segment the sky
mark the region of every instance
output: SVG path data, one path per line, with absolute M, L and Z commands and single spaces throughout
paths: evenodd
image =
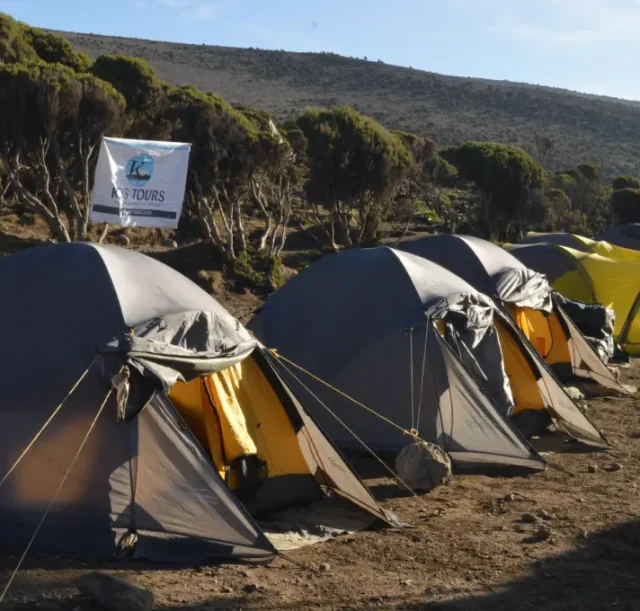
M 326 51 L 453 75 L 532 83 L 640 101 L 640 0 L 0 0 L 0 10 L 32 25 L 61 30 L 189 43 L 299 51 Z

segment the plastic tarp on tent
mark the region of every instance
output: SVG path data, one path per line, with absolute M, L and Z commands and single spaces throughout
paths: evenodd
M 547 277 L 535 268 L 528 267 L 507 251 L 494 244 L 476 237 L 463 235 L 442 234 L 405 242 L 402 249 L 439 264 L 461 277 L 475 288 L 489 295 L 514 318 L 527 340 L 533 344 L 538 353 L 563 381 L 569 381 L 575 376 L 592 379 L 603 386 L 619 392 L 625 392 L 594 349 L 571 320 L 562 313 L 560 306 L 556 303 Z
M 599 251 L 614 254 L 618 260 L 600 254 L 585 252 L 551 244 L 537 244 L 511 247 L 510 252 L 525 264 L 547 275 L 556 290 L 567 298 L 588 303 L 597 303 L 612 308 L 615 313 L 615 321 L 614 334 L 619 343 L 632 354 L 640 354 L 640 320 L 638 314 L 640 287 L 640 261 L 633 261 L 627 250 L 600 243 Z

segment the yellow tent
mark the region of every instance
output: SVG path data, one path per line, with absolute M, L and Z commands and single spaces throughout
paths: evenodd
M 528 232 L 526 236 L 519 245 L 539 244 L 543 243 L 566 247 L 578 251 L 593 254 L 598 254 L 602 256 L 610 258 L 616 261 L 640 263 L 640 251 L 626 248 L 605 241 L 590 239 L 577 234 L 561 233 L 548 233 Z
M 546 275 L 554 288 L 561 294 L 570 299 L 591 303 L 598 303 L 613 309 L 616 317 L 614 335 L 622 347 L 631 354 L 636 355 L 640 354 L 640 318 L 638 314 L 640 303 L 640 253 L 606 243 L 580 238 L 588 249 L 587 253 L 553 243 L 535 243 L 522 246 L 505 246 L 524 264 Z

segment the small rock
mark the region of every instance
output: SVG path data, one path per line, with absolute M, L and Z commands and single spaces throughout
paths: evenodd
M 606 470 L 610 472 L 614 472 L 619 471 L 623 469 L 623 465 L 619 463 L 612 463 L 614 464 L 609 465 Z
M 598 466 L 594 464 L 588 466 L 588 472 L 594 474 L 598 472 Z
M 582 497 L 581 496 L 578 500 L 579 503 L 586 503 L 586 500 Z
M 91 573 L 80 577 L 77 586 L 80 592 L 99 607 L 108 611 L 150 611 L 155 603 L 154 596 L 150 591 L 134 586 L 123 580 L 104 573 Z
M 116 236 L 116 243 L 123 246 L 129 246 L 131 241 L 130 241 L 129 237 L 123 234 L 120 234 Z
M 550 538 L 552 534 L 551 530 L 545 527 L 541 527 L 536 531 L 534 536 L 536 540 L 541 541 L 546 541 Z
M 229 594 L 233 592 L 233 590 L 231 587 L 227 586 L 223 586 L 220 588 L 220 592 L 222 593 Z
M 526 513 L 521 516 L 521 522 L 524 523 L 529 524 L 533 524 L 537 522 L 538 520 L 536 516 L 530 513 Z
M 376 603 L 380 603 L 384 602 L 384 598 L 381 596 L 374 596 L 369 598 L 369 602 Z
M 408 579 L 404 580 L 402 580 L 401 579 L 400 584 L 406 587 L 408 587 L 412 585 L 413 584 L 412 580 Z
M 257 592 L 259 588 L 256 584 L 248 584 L 243 587 L 243 591 L 246 593 L 253 593 Z
M 240 577 L 247 578 L 249 577 L 249 573 L 247 571 L 243 570 L 242 570 L 238 572 L 238 574 Z
M 542 519 L 542 520 L 549 521 L 555 519 L 555 515 L 544 510 L 541 510 L 537 512 L 538 517 Z
M 578 388 L 574 387 L 563 387 L 568 396 L 575 401 L 581 401 L 585 399 L 584 395 Z
M 171 239 L 164 239 L 160 242 L 163 247 L 172 248 L 177 248 L 178 246 L 177 242 Z
M 523 498 L 522 495 L 511 493 L 507 495 L 501 499 L 507 502 L 513 502 L 520 501 L 524 500 L 524 496 Z
M 530 527 L 527 527 L 522 524 L 518 523 L 519 524 L 515 524 L 514 529 L 516 532 L 521 533 L 528 533 L 532 532 Z
M 319 571 L 325 573 L 330 572 L 331 569 L 330 564 L 326 563 L 324 563 L 319 566 Z

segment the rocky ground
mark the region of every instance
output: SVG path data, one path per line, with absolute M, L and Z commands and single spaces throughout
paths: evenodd
M 237 566 L 199 567 L 186 570 L 173 570 L 144 565 L 95 565 L 35 555 L 28 558 L 4 603 L 6 609 L 61 609 L 71 611 L 87 611 L 96 608 L 78 593 L 77 578 L 97 569 L 123 578 L 154 593 L 158 610 L 281 610 L 308 609 L 316 611 L 387 609 L 459 611 L 506 610 L 637 610 L 640 593 L 640 524 L 639 513 L 640 417 L 637 398 L 600 397 L 588 401 L 588 413 L 611 441 L 610 452 L 547 455 L 550 468 L 540 475 L 512 478 L 460 475 L 452 483 L 418 499 L 404 494 L 388 479 L 367 480 L 382 503 L 415 526 L 408 531 L 386 530 L 363 532 L 289 553 L 294 563 L 279 558 L 267 567 Z M 8 554 L 0 559 L 0 578 L 3 584 L 18 559 Z M 637 385 L 640 380 L 640 363 L 635 363 L 621 374 L 626 383 Z

